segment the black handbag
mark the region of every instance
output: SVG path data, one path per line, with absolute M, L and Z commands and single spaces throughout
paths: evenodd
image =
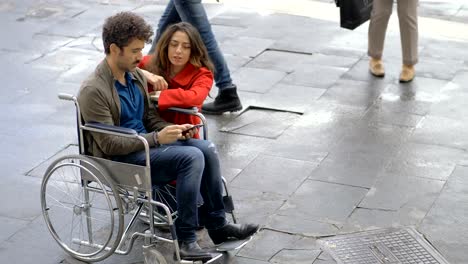
M 336 5 L 340 8 L 340 27 L 352 30 L 356 28 L 370 19 L 371 14 L 373 5 L 373 0 L 335 0 Z

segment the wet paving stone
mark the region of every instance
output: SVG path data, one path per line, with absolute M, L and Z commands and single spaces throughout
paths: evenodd
M 270 262 L 258 260 L 254 259 L 241 257 L 237 257 L 233 264 L 266 264 Z
M 304 68 L 298 69 L 285 77 L 281 82 L 287 84 L 297 85 L 304 86 L 308 86 L 316 88 L 324 88 L 326 89 L 332 86 L 348 69 L 343 68 L 322 66 L 314 66 L 316 67 Z M 321 78 L 316 78 L 316 76 L 321 76 Z
M 260 192 L 253 190 L 241 189 L 231 185 L 229 185 L 229 190 L 234 200 L 236 217 L 239 222 L 252 223 L 256 223 L 261 225 L 265 225 L 270 217 L 279 209 L 286 200 L 286 196 L 281 194 L 270 192 Z
M 225 125 L 221 130 L 221 131 L 225 132 L 251 136 L 268 138 L 273 139 L 278 138 L 281 134 L 299 118 L 299 114 L 287 112 L 265 109 L 250 109 L 244 112 L 231 122 Z
M 15 174 L 15 179 L 5 179 L 4 184 L 0 185 L 0 190 L 5 196 L 4 202 L 0 204 L 0 216 L 10 218 L 14 218 L 25 221 L 32 221 L 41 215 L 40 202 L 40 192 L 41 180 L 29 177 L 26 179 L 20 179 L 19 174 Z M 22 206 L 18 207 L 18 201 L 22 201 Z M 45 228 L 44 231 L 49 232 Z
M 271 144 L 267 150 L 274 155 L 289 158 L 317 162 L 321 162 L 344 136 L 361 118 L 364 112 L 363 108 L 351 106 L 339 105 L 320 102 L 316 102 L 309 107 L 306 113 L 302 116 L 276 140 L 276 144 Z
M 359 153 L 376 155 L 379 157 L 390 157 L 401 147 L 403 143 L 407 142 L 411 136 L 414 130 L 413 128 L 395 126 L 391 126 L 383 124 L 360 124 L 351 128 L 343 138 L 335 147 L 331 152 L 340 153 Z
M 365 195 L 368 190 L 364 188 L 355 187 L 338 184 L 324 182 L 311 180 L 306 180 L 285 204 L 281 208 L 278 212 L 279 214 L 288 216 L 337 224 L 343 223 Z
M 298 240 L 300 237 L 279 232 L 272 231 L 268 230 L 263 230 L 262 232 L 255 236 L 254 240 L 248 244 L 239 252 L 238 256 L 259 260 L 268 261 L 279 252 L 283 249 L 288 247 L 292 243 Z
M 60 20 L 54 25 L 49 27 L 39 33 L 50 35 L 56 35 L 77 38 L 85 35 L 91 32 L 96 28 L 100 29 L 103 22 L 102 19 L 103 17 L 107 17 L 117 13 L 120 11 L 126 11 L 128 7 L 120 5 L 100 5 L 99 8 L 92 8 L 89 6 L 84 9 L 73 17 Z
M 399 126 L 406 127 L 416 127 L 419 123 L 424 117 L 420 115 L 413 115 L 408 113 L 396 112 L 392 112 L 387 110 L 379 109 L 375 107 L 369 110 L 363 118 L 363 122 L 367 122 L 370 124 L 382 124 Z
M 380 94 L 381 90 L 386 86 L 380 82 L 376 85 L 375 83 L 371 82 L 356 81 L 354 80 L 341 79 L 334 83 L 323 95 L 319 100 L 320 101 L 329 102 L 337 104 L 349 105 L 354 106 L 362 107 L 366 108 L 373 104 L 373 103 Z
M 326 47 L 330 47 L 330 42 L 338 35 L 342 33 L 338 27 L 326 23 L 320 20 L 311 20 L 318 24 L 317 27 L 304 27 L 300 25 L 296 27 L 294 31 L 289 30 L 292 27 L 285 28 L 272 34 L 279 38 L 270 48 L 278 50 L 284 50 L 301 53 L 318 53 Z M 314 41 L 304 41 L 304 37 L 310 35 L 314 35 Z M 289 24 L 284 24 L 284 26 Z
M 92 51 L 84 49 L 77 49 L 65 47 L 50 53 L 43 57 L 32 62 L 31 65 L 36 68 L 53 70 L 63 72 L 69 70 L 78 65 L 84 61 L 94 61 L 98 62 L 104 58 L 104 54 L 98 51 Z
M 464 61 L 468 60 L 468 54 L 463 51 L 463 47 L 466 47 L 466 43 L 459 41 L 450 41 L 434 39 L 426 43 L 424 48 L 421 52 L 420 55 L 425 57 L 429 57 L 433 58 L 440 59 L 464 60 Z
M 255 137 L 249 137 L 249 144 L 243 144 L 246 142 L 245 136 L 221 132 L 217 134 L 213 133 L 210 134 L 210 140 L 216 144 L 219 153 L 220 161 L 223 166 L 227 168 L 234 168 L 243 169 L 249 164 L 272 143 L 272 140 L 270 139 Z
M 264 192 L 269 192 L 281 194 L 288 196 L 292 194 L 310 174 L 315 169 L 318 164 L 302 161 L 289 159 L 261 154 L 251 163 L 233 180 L 231 185 L 238 188 L 254 190 Z
M 294 242 L 289 248 L 294 249 L 319 250 L 320 248 L 318 244 L 316 243 L 317 239 L 316 238 L 308 237 L 302 237 Z
M 358 208 L 351 214 L 347 221 L 340 230 L 340 234 L 345 234 L 355 232 L 372 230 L 389 227 L 417 226 L 421 221 L 424 216 L 418 215 L 413 215 L 409 210 L 390 211 L 374 209 Z
M 298 68 L 301 62 L 306 60 L 313 55 L 309 54 L 303 54 L 291 52 L 276 50 L 266 50 L 255 58 L 245 66 L 250 67 L 268 69 L 272 69 L 289 73 L 293 71 Z
M 468 149 L 468 127 L 466 126 L 466 122 L 442 117 L 430 116 L 429 114 L 422 122 L 420 126 L 416 128 L 413 134 L 411 135 L 410 142 L 420 143 L 427 144 L 434 144 L 436 141 L 438 145 L 455 148 L 462 149 Z
M 247 36 L 257 37 L 277 40 L 270 48 L 280 50 L 301 52 L 304 53 L 313 53 L 309 50 L 315 50 L 315 47 L 319 45 L 319 43 L 325 43 L 325 41 L 321 42 L 320 39 L 328 39 L 332 38 L 332 32 L 337 31 L 337 28 L 332 26 L 324 21 L 301 16 L 292 16 L 285 14 L 275 13 L 263 17 L 248 27 L 248 28 L 243 34 Z M 314 35 L 314 41 L 304 41 L 304 36 L 308 36 L 310 35 Z M 311 22 L 318 23 L 313 27 L 304 27 L 304 24 L 311 23 Z M 330 33 L 327 36 L 326 32 Z
M 370 188 L 375 182 L 380 171 L 382 171 L 385 166 L 388 162 L 388 157 L 383 157 L 378 155 L 359 152 L 342 152 L 338 153 L 330 153 L 312 173 L 309 177 L 309 179 L 333 183 L 336 183 L 366 188 Z
M 302 264 L 311 263 L 311 261 L 314 261 L 321 252 L 320 250 L 313 251 L 307 250 L 284 249 L 283 249 L 273 257 L 270 261 L 270 263 L 276 263 L 280 264 L 293 263 Z
M 327 223 L 294 217 L 286 215 L 273 215 L 269 221 L 267 227 L 271 229 L 293 234 L 309 237 L 315 237 L 335 235 L 339 232 L 339 226 Z
M 324 252 L 322 252 L 318 257 L 313 264 L 335 264 L 337 263 L 328 253 Z
M 407 208 L 413 215 L 418 216 L 422 219 L 437 198 L 445 183 L 444 181 L 413 177 L 406 175 L 384 173 L 379 175 L 379 178 L 363 199 L 359 205 L 359 207 L 371 209 L 375 209 L 397 211 L 402 210 Z
M 231 54 L 239 56 L 251 57 L 255 57 L 262 52 L 270 47 L 274 42 L 274 40 L 269 39 L 249 37 L 242 36 L 234 39 L 231 39 L 220 44 L 220 48 L 223 52 L 227 54 Z
M 416 68 L 417 76 L 422 76 L 427 78 L 445 80 L 449 80 L 453 79 L 456 73 L 463 68 L 463 60 L 441 59 L 442 58 L 435 59 L 422 57 Z
M 246 28 L 233 26 L 217 25 L 212 24 L 212 29 L 218 43 L 220 43 L 229 42 L 243 34 Z M 155 17 L 157 16 L 152 16 Z
M 423 116 L 429 113 L 432 103 L 440 99 L 437 93 L 432 93 L 421 91 L 416 92 L 405 87 L 392 84 L 387 86 L 378 98 L 374 102 L 372 107 L 380 111 L 384 111 L 400 113 L 406 113 Z
M 468 167 L 458 166 L 448 180 L 440 195 L 423 221 L 418 230 L 422 232 L 432 243 L 447 259 L 451 263 L 460 264 L 465 262 L 468 258 L 468 254 L 466 250 L 468 238 L 468 217 L 466 213 L 468 209 L 467 201 L 468 197 L 468 187 L 466 175 L 468 171 Z
M 296 68 L 307 67 L 313 67 L 314 65 L 318 65 L 335 67 L 346 68 L 350 68 L 356 63 L 359 61 L 359 58 L 352 57 L 346 56 L 336 55 L 317 53 L 315 53 L 311 56 L 305 57 L 304 60 L 300 62 L 299 66 Z
M 237 85 L 239 85 L 239 89 L 243 91 L 248 91 L 258 93 L 264 93 L 271 89 L 274 85 L 281 81 L 286 75 L 286 73 L 274 70 L 259 69 L 255 68 L 250 68 L 244 67 L 233 74 L 233 79 L 237 81 Z
M 25 228 L 30 222 L 26 220 L 22 220 L 15 218 L 14 218 L 2 216 L 0 218 L 0 223 L 2 227 L 0 231 L 0 241 L 5 241 L 12 236 L 19 230 Z M 1 244 L 0 247 L 1 249 Z
M 226 54 L 225 53 L 224 57 L 228 66 L 228 67 L 232 73 L 233 73 L 237 71 L 243 67 L 245 65 L 250 62 L 252 58 L 248 57 L 234 55 Z M 234 79 L 234 84 L 235 82 L 237 86 L 237 79 Z M 239 86 L 238 87 L 239 90 L 243 88 Z M 210 92 L 213 93 L 213 92 L 214 91 Z
M 68 146 L 64 149 L 60 151 L 49 159 L 36 167 L 27 173 L 26 175 L 29 176 L 40 178 L 42 179 L 48 167 L 53 161 L 66 155 L 77 154 L 79 153 L 78 146 L 76 145 L 72 145 Z
M 292 112 L 302 113 L 306 112 L 309 107 L 313 103 L 323 95 L 326 91 L 326 89 L 312 88 L 312 87 L 283 84 L 279 83 L 274 85 L 270 90 L 261 96 L 261 100 L 257 100 L 253 105 L 254 106 L 285 111 Z M 307 94 L 307 96 L 303 95 Z
M 440 180 L 444 181 L 448 179 L 448 178 L 455 168 L 456 165 L 466 162 L 468 158 L 467 153 L 463 150 L 428 144 L 421 144 L 409 143 L 404 145 L 401 151 L 390 161 L 389 165 L 385 168 L 385 172 L 396 175 L 404 175 L 423 178 Z
M 245 28 L 249 27 L 258 23 L 261 19 L 256 11 L 243 9 L 238 10 L 234 8 L 221 13 L 214 17 L 210 19 L 211 24 L 216 25 L 232 26 L 236 27 Z M 256 36 L 258 35 L 253 35 Z
M 467 118 L 466 114 L 463 108 L 468 97 L 468 91 L 464 87 L 464 85 L 460 85 L 452 82 L 442 88 L 440 95 L 440 100 L 432 105 L 430 110 L 430 114 L 434 116 L 443 117 L 452 119 L 457 120 L 466 120 Z

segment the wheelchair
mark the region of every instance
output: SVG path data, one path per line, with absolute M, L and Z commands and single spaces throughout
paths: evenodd
M 177 215 L 175 198 L 168 195 L 174 192 L 174 183 L 161 186 L 152 186 L 150 170 L 149 146 L 147 140 L 131 129 L 96 123 L 83 124 L 79 105 L 75 96 L 67 94 L 59 94 L 59 99 L 73 101 L 76 107 L 76 114 L 79 150 L 79 154 L 63 156 L 52 162 L 45 172 L 40 191 L 42 212 L 47 227 L 59 246 L 71 256 L 81 261 L 94 262 L 103 260 L 113 254 L 128 255 L 134 246 L 135 241 L 139 238 L 144 240 L 143 250 L 144 264 L 164 264 L 168 263 L 156 246 L 161 242 L 173 246 L 175 263 L 202 263 L 181 259 L 174 223 Z M 110 134 L 142 141 L 146 154 L 146 165 L 142 166 L 124 163 L 86 155 L 84 131 Z M 234 223 L 236 222 L 233 203 L 227 188 L 226 181 L 223 177 L 225 195 L 223 199 L 226 206 L 226 212 L 231 214 Z M 143 216 L 154 221 L 148 221 L 149 227 L 143 232 L 133 231 L 136 221 Z M 215 250 L 219 251 L 228 251 L 240 248 L 249 241 L 240 241 L 240 243 L 229 245 L 222 245 Z M 188 109 L 173 108 L 170 110 L 196 115 L 201 115 L 200 119 L 206 126 L 206 121 L 196 108 Z M 169 234 L 163 235 L 156 232 L 158 225 L 169 229 Z M 207 263 L 213 262 L 223 254 L 215 254 Z M 208 133 L 205 125 L 202 138 L 207 138 Z

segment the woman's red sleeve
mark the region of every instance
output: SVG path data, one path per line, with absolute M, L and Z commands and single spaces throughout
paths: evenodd
M 201 106 L 208 95 L 211 88 L 213 84 L 213 75 L 208 69 L 204 68 L 200 68 L 198 74 L 194 77 L 195 79 L 189 89 L 177 88 L 173 88 L 162 91 L 159 98 L 158 102 L 158 106 L 159 110 L 165 110 L 171 107 L 177 107 L 186 108 L 195 106 L 200 108 Z

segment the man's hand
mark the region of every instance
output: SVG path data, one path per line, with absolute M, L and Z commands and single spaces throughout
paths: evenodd
M 198 128 L 195 128 L 194 125 L 190 124 L 184 124 L 185 128 L 183 132 L 182 130 L 182 139 L 184 139 L 186 140 L 193 137 L 197 132 L 198 134 Z
M 167 89 L 168 89 L 168 85 L 165 79 L 161 76 L 157 75 L 145 70 L 142 70 L 149 84 L 153 85 L 153 89 L 156 91 L 161 91 Z
M 171 125 L 163 128 L 161 131 L 157 132 L 158 134 L 158 142 L 161 144 L 168 144 L 174 142 L 179 139 L 183 139 L 182 132 L 182 131 L 186 129 L 186 125 Z

